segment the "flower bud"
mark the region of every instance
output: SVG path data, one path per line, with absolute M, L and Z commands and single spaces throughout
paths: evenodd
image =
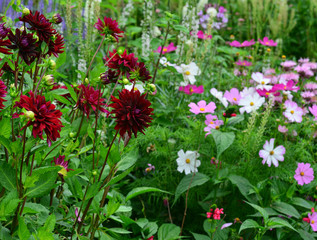
M 50 59 L 48 65 L 49 63 L 49 69 L 54 70 L 56 67 L 56 62 L 54 60 Z
M 153 84 L 148 84 L 148 86 L 151 92 L 155 92 L 156 88 L 157 87 Z
M 119 46 L 117 50 L 118 54 L 120 54 L 120 55 L 124 53 L 125 49 L 123 46 L 120 46 L 120 48 Z
M 282 55 L 282 59 L 286 59 L 286 56 L 284 55 Z
M 48 86 L 50 86 L 54 84 L 54 79 L 53 75 L 46 75 L 45 77 L 44 75 L 43 81 L 44 79 L 44 84 Z
M 63 20 L 62 19 L 60 14 L 58 13 L 57 13 L 53 15 L 52 20 L 53 23 L 58 24 L 62 23 Z
M 267 52 L 271 52 L 271 49 L 269 48 L 267 48 Z
M 18 29 L 22 32 L 26 29 L 24 28 L 26 27 L 22 26 Z
M 125 84 L 125 85 L 130 83 L 130 82 L 127 78 L 123 78 L 122 82 L 123 80 L 123 84 Z
M 86 79 L 84 80 L 86 84 L 89 84 L 89 79 L 88 78 L 84 78 Z
M 95 170 L 93 170 L 92 173 L 93 176 L 96 176 L 98 172 Z
M 22 17 L 25 16 L 29 15 L 30 14 L 30 10 L 28 8 L 24 8 L 22 11 Z
M 35 116 L 33 111 L 26 111 L 24 114 L 24 115 L 28 121 L 33 121 Z
M 72 132 L 70 132 L 69 134 L 69 138 L 70 137 L 72 138 L 76 136 L 76 134 Z

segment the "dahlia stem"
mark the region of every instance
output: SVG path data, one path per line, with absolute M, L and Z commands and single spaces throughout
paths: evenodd
M 27 128 L 25 127 L 22 139 L 23 143 L 22 154 L 21 158 L 20 173 L 20 197 L 22 197 L 22 188 L 23 190 L 22 177 L 23 165 L 25 150 L 26 136 L 26 132 Z
M 84 116 L 85 115 L 84 112 L 83 112 L 81 120 L 78 131 L 76 135 L 75 142 L 76 142 L 80 133 L 83 122 Z
M 101 96 L 100 97 L 101 93 L 100 85 L 99 83 L 99 88 L 98 99 L 97 101 L 98 103 L 95 115 L 96 115 L 95 120 L 94 138 L 93 143 L 93 155 L 92 168 L 94 171 L 95 167 L 95 146 L 97 134 L 96 135 L 97 131 L 97 127 L 99 112 L 100 103 L 99 100 Z M 97 88 L 96 90 L 98 90 Z
M 18 78 L 18 66 L 19 56 L 20 56 L 18 53 L 17 59 L 15 63 L 15 73 L 14 71 L 15 77 L 15 86 L 17 90 L 18 88 L 18 84 L 17 86 Z
M 36 96 L 36 93 L 40 84 L 42 79 L 43 79 L 45 73 L 48 67 L 46 67 L 43 72 L 38 83 L 37 84 L 37 85 L 34 91 L 34 96 Z
M 155 69 L 153 76 L 152 83 L 153 84 L 155 83 L 155 79 L 156 77 L 159 64 L 159 62 L 162 56 L 164 47 L 167 41 L 168 32 L 169 32 L 170 23 L 168 20 L 168 24 L 165 37 L 164 40 L 163 46 L 161 48 L 160 55 L 158 59 L 156 64 Z
M 106 35 L 104 35 L 95 53 L 92 59 L 88 68 L 84 79 L 87 77 L 89 72 L 94 59 L 95 59 L 95 58 L 101 47 L 105 39 Z

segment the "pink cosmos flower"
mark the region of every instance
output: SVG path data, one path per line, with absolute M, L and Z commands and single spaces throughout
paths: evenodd
M 310 225 L 311 225 L 313 231 L 316 232 L 317 230 L 317 212 L 313 212 L 312 214 L 308 213 L 308 217 L 310 221 Z
M 298 163 L 298 167 L 295 171 L 295 173 L 294 177 L 296 181 L 297 181 L 299 185 L 309 184 L 314 178 L 314 172 L 312 168 L 309 166 L 311 166 L 310 163 Z
M 205 132 L 208 132 L 205 134 L 205 138 L 206 137 L 211 134 L 211 129 L 214 129 L 219 130 L 221 125 L 223 125 L 223 121 L 221 120 L 214 120 L 213 122 L 209 122 L 211 123 L 206 127 L 204 129 Z
M 267 38 L 269 37 L 265 37 L 264 36 L 263 41 L 260 39 L 257 40 L 261 43 L 259 44 L 261 44 L 265 46 L 275 47 L 277 46 L 277 42 L 274 41 L 270 39 Z
M 176 47 L 175 47 L 173 42 L 171 42 L 167 47 L 163 47 L 163 51 L 162 54 L 168 53 L 176 50 L 178 48 Z M 157 50 L 153 52 L 157 52 L 160 53 L 162 48 L 160 45 Z
M 247 67 L 252 65 L 252 62 L 249 62 L 245 60 L 241 61 L 242 60 L 237 60 L 239 61 L 235 62 L 236 65 L 241 66 L 246 66 Z
M 283 114 L 290 122 L 298 122 L 298 123 L 302 122 L 302 118 L 303 112 L 302 108 L 298 107 L 297 103 L 289 100 L 286 100 L 284 106 L 285 104 L 286 110 Z
M 317 68 L 317 63 L 313 62 L 309 62 L 305 63 L 301 66 L 309 68 L 311 71 L 316 72 Z
M 212 35 L 204 34 L 205 33 L 201 30 L 200 29 L 197 33 L 197 37 L 200 39 L 204 39 L 204 40 L 208 39 L 212 39 Z
M 280 75 L 279 78 L 280 78 L 279 82 L 282 83 L 284 82 L 282 81 L 287 81 L 292 80 L 296 82 L 300 81 L 299 80 L 299 74 L 291 72 L 292 73 L 285 73 Z
M 241 97 L 239 90 L 237 88 L 233 88 L 229 91 L 231 92 L 227 91 L 225 92 L 224 96 L 230 103 L 234 105 L 238 105 L 240 101 Z
M 262 159 L 263 158 L 262 164 L 263 164 L 267 163 L 270 168 L 272 162 L 275 167 L 278 167 L 279 164 L 278 161 L 284 161 L 284 155 L 286 150 L 285 150 L 284 146 L 280 145 L 278 147 L 274 148 L 274 143 L 275 139 L 274 138 L 270 139 L 270 142 L 268 142 L 267 140 L 263 146 L 263 150 L 260 150 L 259 155 Z
M 262 96 L 266 97 L 267 98 L 271 95 L 273 94 L 275 96 L 279 96 L 280 94 L 281 93 L 276 91 L 278 90 L 273 86 L 273 88 L 272 89 L 268 91 L 264 89 L 263 90 L 259 89 L 256 90 L 259 95 Z
M 184 86 L 186 87 L 182 86 L 179 87 L 179 91 L 181 91 L 185 93 L 185 94 L 192 95 L 194 93 L 200 94 L 204 92 L 204 90 L 203 85 L 198 86 L 192 85 L 188 84 L 190 85 Z
M 312 107 L 309 107 L 309 110 L 311 113 L 315 118 L 314 120 L 317 121 L 317 105 L 314 104 Z
M 282 62 L 281 65 L 284 69 L 285 71 L 289 71 L 290 70 L 294 67 L 296 66 L 296 62 L 288 60 L 289 61 Z
M 245 41 L 241 43 L 235 40 L 233 42 L 229 43 L 230 46 L 235 47 L 248 47 L 254 45 L 255 43 L 254 39 L 253 39 L 249 41 Z
M 307 66 L 302 65 L 301 67 L 300 65 L 294 68 L 296 69 L 293 70 L 297 71 L 300 76 L 304 78 L 309 78 L 313 76 L 314 76 L 314 74 L 312 70 Z
M 301 58 L 297 61 L 302 64 L 304 63 L 308 63 L 310 61 L 309 58 Z
M 317 83 L 309 82 L 310 83 L 306 83 L 304 86 L 305 89 L 309 90 L 313 90 L 317 89 Z
M 295 87 L 296 83 L 295 85 L 294 81 L 290 80 L 291 81 L 288 81 L 286 85 L 282 84 L 275 84 L 274 87 L 276 90 L 291 91 L 295 91 L 295 92 L 301 88 L 299 87 Z
M 284 133 L 288 132 L 288 128 L 287 130 L 286 126 L 283 126 L 279 125 L 278 127 L 278 131 L 282 133 Z
M 210 102 L 207 106 L 206 101 L 202 100 L 197 103 L 198 104 L 193 103 L 193 102 L 188 105 L 191 108 L 190 111 L 197 115 L 197 114 L 202 113 L 214 113 L 214 111 L 216 108 L 216 106 L 214 102 Z

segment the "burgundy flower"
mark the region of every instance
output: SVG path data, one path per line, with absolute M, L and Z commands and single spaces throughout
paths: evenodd
M 154 109 L 148 107 L 152 104 L 145 98 L 146 94 L 141 95 L 139 91 L 136 91 L 124 89 L 119 93 L 119 99 L 115 98 L 116 97 L 111 96 L 111 101 L 114 102 L 110 104 L 109 107 L 114 108 L 111 112 L 111 114 L 115 114 L 116 121 L 117 125 L 115 126 L 115 130 L 118 130 L 122 138 L 127 132 L 130 138 L 133 131 L 136 138 L 138 131 L 144 134 L 144 129 L 149 126 L 149 124 L 153 119 L 151 116 Z
M 55 105 L 51 104 L 51 101 L 46 102 L 45 97 L 40 95 L 34 96 L 34 93 L 30 91 L 29 93 L 30 97 L 26 96 L 27 95 L 22 95 L 19 102 L 16 102 L 15 107 L 24 108 L 27 112 L 20 115 L 25 115 L 28 120 L 27 124 L 20 130 L 30 126 L 34 126 L 32 132 L 34 138 L 38 137 L 43 140 L 43 129 L 46 134 L 48 146 L 51 146 L 51 141 L 56 141 L 56 139 L 60 137 L 60 133 L 62 125 L 60 119 L 62 112 L 55 109 Z
M 101 74 L 100 78 L 102 83 L 106 85 L 112 83 L 116 83 L 116 82 L 118 79 L 118 73 L 115 71 L 110 70 L 112 69 L 108 69 L 108 71 L 104 73 Z
M 48 49 L 49 48 L 47 53 L 50 57 L 52 54 L 56 57 L 58 57 L 58 54 L 60 54 L 64 52 L 63 47 L 64 49 L 64 38 L 58 33 L 54 36 L 54 40 L 51 40 L 48 45 Z
M 130 81 L 134 81 L 139 80 L 143 82 L 149 81 L 152 77 L 151 77 L 149 72 L 146 68 L 144 63 L 142 62 L 139 63 L 138 62 L 135 68 L 130 75 Z
M 64 161 L 65 157 L 64 155 L 62 156 L 60 156 L 57 158 L 54 157 L 54 159 L 51 163 L 54 161 L 55 165 L 55 166 L 59 166 L 63 168 L 58 172 L 62 177 L 67 175 L 67 171 L 68 172 L 72 170 L 74 169 L 69 169 L 68 166 L 68 161 Z
M 79 87 L 80 91 L 80 95 L 77 102 L 76 107 L 77 107 L 84 112 L 87 116 L 88 119 L 89 117 L 91 107 L 95 112 L 97 108 L 99 104 L 99 111 L 108 113 L 110 112 L 101 106 L 107 106 L 104 102 L 105 98 L 101 98 L 101 95 L 100 90 L 96 90 L 91 86 L 90 85 L 86 86 L 82 84 Z
M 3 40 L 6 36 L 7 37 L 8 34 L 10 30 L 11 29 L 4 26 L 5 24 L 6 23 L 2 23 L 1 25 L 0 23 L 0 40 L 2 38 Z
M 56 24 L 59 24 L 63 22 L 63 19 L 62 19 L 60 14 L 59 13 L 55 13 L 57 14 L 54 14 L 52 18 L 52 22 Z
M 111 18 L 104 17 L 104 22 L 99 18 L 98 17 L 97 23 L 94 24 L 94 27 L 100 31 L 101 31 L 101 35 L 109 35 L 113 36 L 116 40 L 118 43 L 118 37 L 122 37 L 123 36 L 119 34 L 124 32 L 118 28 L 118 23 L 114 20 Z
M 20 21 L 28 23 L 31 27 L 29 29 L 36 32 L 38 36 L 40 41 L 44 41 L 47 43 L 49 42 L 51 38 L 56 32 L 56 30 L 52 28 L 52 24 L 44 15 L 37 11 L 36 11 L 34 15 L 32 11 L 30 11 L 30 14 L 19 18 Z
M 105 57 L 106 64 L 109 68 L 117 70 L 119 74 L 126 75 L 127 78 L 130 78 L 130 72 L 132 71 L 136 68 L 137 64 L 137 57 L 136 59 L 133 53 L 127 54 L 127 53 L 126 49 L 121 55 L 115 50 L 113 52 L 109 52 L 109 57 Z
M 30 65 L 35 59 L 38 55 L 39 51 L 37 50 L 38 44 L 36 43 L 36 39 L 33 38 L 33 34 L 27 34 L 25 30 L 21 33 L 20 29 L 17 28 L 14 35 L 12 31 L 9 32 L 8 36 L 12 43 L 11 46 L 8 46 L 9 48 L 14 49 L 19 49 L 19 54 L 28 65 Z
M 0 39 L 0 53 L 7 54 L 12 54 L 10 51 L 9 53 L 10 49 L 4 47 L 9 47 L 11 44 L 10 40 L 7 39 L 7 40 Z
M 4 90 L 7 88 L 4 83 L 4 82 L 0 80 L 0 109 L 3 109 L 4 107 L 3 102 L 8 100 L 2 99 L 6 96 L 7 92 L 7 91 Z

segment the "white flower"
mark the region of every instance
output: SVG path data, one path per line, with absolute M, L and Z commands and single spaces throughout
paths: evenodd
M 212 88 L 210 91 L 211 94 L 215 97 L 227 108 L 228 104 L 228 103 L 227 99 L 223 97 L 223 92 L 216 90 L 218 89 Z
M 263 164 L 267 163 L 270 168 L 272 162 L 275 167 L 278 167 L 278 161 L 284 161 L 284 157 L 285 151 L 286 151 L 284 146 L 281 145 L 277 147 L 274 150 L 274 138 L 270 139 L 270 142 L 266 141 L 263 147 L 263 150 L 260 150 L 259 155 L 262 159 L 263 158 L 262 164 Z
M 179 66 L 174 66 L 178 73 L 179 73 L 183 74 L 184 80 L 184 84 L 187 85 L 188 83 L 193 84 L 196 82 L 195 76 L 202 74 L 196 63 L 192 62 L 188 65 L 182 64 Z
M 245 112 L 249 113 L 255 111 L 261 107 L 265 101 L 265 98 L 260 96 L 258 93 L 253 93 L 255 94 L 248 95 L 240 99 L 239 106 L 243 106 L 244 107 L 240 108 L 240 113 L 242 114 Z
M 256 94 L 256 92 L 255 88 L 251 87 L 249 88 L 244 88 L 240 93 L 241 97 L 243 98 L 249 95 L 253 95 L 255 92 Z
M 209 8 L 208 8 L 206 12 L 207 12 L 208 15 L 212 18 L 216 17 L 218 12 L 217 11 L 215 8 L 211 7 Z
M 197 10 L 198 12 L 202 10 L 207 3 L 208 5 L 208 0 L 200 0 L 197 5 Z
M 198 161 L 197 158 L 201 155 L 195 151 L 186 151 L 186 153 L 185 154 L 182 148 L 178 153 L 178 157 L 176 161 L 177 161 L 178 166 L 177 170 L 182 173 L 184 171 L 186 175 L 192 172 L 198 172 L 197 167 L 199 167 L 201 163 L 199 159 Z
M 143 85 L 141 84 L 135 84 L 134 89 L 134 91 L 137 91 L 138 90 L 141 94 L 144 93 L 145 90 Z M 130 91 L 132 90 L 133 84 L 129 85 L 125 85 L 125 89 L 129 90 Z
M 264 78 L 264 75 L 262 73 L 258 72 L 256 73 L 252 73 L 251 78 L 256 82 L 260 84 L 258 85 L 257 85 L 256 89 L 264 90 L 268 91 L 272 89 L 273 86 L 269 85 L 266 84 L 270 83 L 270 79 L 266 78 Z
M 160 29 L 156 26 L 155 25 L 152 31 L 152 33 L 153 37 L 157 37 L 161 35 L 161 33 Z

